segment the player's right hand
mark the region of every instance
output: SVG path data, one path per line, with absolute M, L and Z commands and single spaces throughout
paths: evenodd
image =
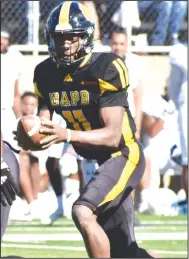
M 17 187 L 11 174 L 10 170 L 5 162 L 2 162 L 1 165 L 1 204 L 4 206 L 10 205 L 11 206 L 13 202 L 16 198 L 16 194 L 20 193 Z

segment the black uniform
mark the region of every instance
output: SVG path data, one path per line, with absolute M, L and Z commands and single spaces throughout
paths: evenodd
M 135 124 L 130 112 L 127 100 L 127 89 L 129 85 L 128 71 L 123 62 L 115 53 L 92 53 L 87 55 L 76 71 L 72 72 L 72 68 L 66 69 L 63 67 L 59 67 L 49 58 L 38 65 L 35 70 L 34 77 L 35 91 L 39 98 L 39 109 L 49 109 L 63 116 L 67 123 L 68 128 L 75 130 L 86 131 L 102 128 L 103 124 L 99 115 L 99 110 L 104 107 L 123 106 L 125 110 L 122 132 L 122 136 L 118 148 L 98 147 L 90 145 L 84 146 L 73 143 L 73 147 L 77 153 L 87 159 L 96 159 L 100 166 L 91 180 L 88 184 L 75 204 L 81 204 L 91 208 L 98 217 L 98 221 L 105 231 L 110 239 L 112 256 L 120 257 L 124 257 L 133 253 L 133 244 L 136 245 L 133 232 L 133 209 L 132 201 L 129 195 L 139 182 L 144 172 L 144 157 L 140 145 L 135 138 Z M 124 237 L 123 242 L 119 240 Z

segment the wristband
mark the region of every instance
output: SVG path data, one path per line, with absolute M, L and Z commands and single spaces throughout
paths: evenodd
M 66 142 L 69 143 L 71 140 L 71 130 L 69 129 L 67 129 L 67 138 Z

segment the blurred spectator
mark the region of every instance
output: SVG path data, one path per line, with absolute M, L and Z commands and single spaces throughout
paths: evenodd
M 37 111 L 38 101 L 37 96 L 32 92 L 26 91 L 28 92 L 24 92 L 24 93 L 21 97 L 21 106 L 22 116 L 29 115 L 35 115 Z
M 180 140 L 181 151 L 183 171 L 183 176 L 184 188 L 188 199 L 188 167 L 187 134 L 187 105 L 188 101 L 187 97 L 188 85 L 188 79 L 187 56 L 187 46 L 181 44 L 177 44 L 172 47 L 170 54 L 171 73 L 170 71 L 169 85 L 168 89 L 170 98 L 172 99 L 175 105 L 178 112 L 178 124 Z
M 129 75 L 129 79 L 130 85 L 128 89 L 128 99 L 130 110 L 135 120 L 136 126 L 137 126 L 137 130 L 136 135 L 139 140 L 140 136 L 141 124 L 142 112 L 141 108 L 142 102 L 142 85 L 143 69 L 141 69 L 145 66 L 142 64 L 141 57 L 138 56 L 129 52 L 128 47 L 128 37 L 126 33 L 122 32 L 114 32 L 112 36 L 111 43 L 111 47 L 114 52 L 125 60 L 126 65 L 128 69 Z
M 30 154 L 25 151 L 21 151 L 19 155 L 20 175 L 20 187 L 27 202 L 29 206 L 29 210 L 28 213 L 29 214 L 34 218 L 38 217 L 35 213 L 37 212 L 38 208 L 37 209 L 37 204 L 36 202 L 38 198 L 39 189 L 40 177 L 40 173 L 38 160 L 34 155 Z
M 60 144 L 55 144 L 50 147 L 47 149 L 46 166 L 51 185 L 55 194 L 56 198 L 56 208 L 48 215 L 47 215 L 41 219 L 41 223 L 45 225 L 47 225 L 51 224 L 59 218 L 63 216 L 64 216 L 64 210 L 63 189 L 63 180 L 60 169 L 59 164 L 59 162 L 65 151 L 66 145 L 63 144 L 65 143 L 58 143 Z M 52 121 L 56 124 L 60 125 L 61 127 L 66 128 L 66 123 L 62 116 L 54 112 L 53 114 Z
M 14 142 L 14 136 L 12 133 L 13 130 L 15 130 L 17 124 L 16 122 L 16 118 L 19 118 L 21 115 L 20 99 L 19 84 L 20 76 L 22 68 L 22 63 L 23 61 L 22 54 L 14 49 L 11 45 L 10 36 L 9 32 L 5 29 L 1 29 L 1 122 L 1 127 L 4 140 L 9 142 L 11 144 L 17 149 L 19 149 L 15 140 Z M 2 122 L 6 121 L 6 123 L 2 123 Z
M 175 44 L 178 40 L 178 33 L 186 15 L 187 11 L 187 1 L 141 1 L 139 0 L 138 3 L 141 20 L 143 21 L 146 19 L 149 23 L 149 20 L 153 18 L 154 23 L 155 21 L 155 26 L 152 31 L 151 35 L 149 35 L 149 45 L 156 45 L 154 46 L 163 45 L 171 45 Z
M 95 23 L 95 28 L 94 37 L 95 43 L 97 43 L 101 44 L 101 41 L 100 28 L 98 14 L 97 15 L 96 7 L 94 3 L 94 1 L 78 1 L 85 6 L 86 6 L 87 9 L 90 10 L 91 16 L 93 19 L 94 25 Z
M 75 152 L 72 146 L 73 145 L 67 145 L 65 152 L 60 160 L 60 163 L 61 173 L 63 177 L 63 186 L 64 184 L 63 191 L 63 196 L 64 212 L 64 216 L 71 219 L 72 218 L 71 216 L 72 206 L 76 199 L 79 197 L 80 193 L 80 180 L 78 162 L 77 162 L 79 157 L 78 156 Z
M 171 170 L 172 176 L 181 167 L 174 162 L 171 157 L 171 151 L 172 147 L 176 145 L 179 146 L 179 135 L 176 122 L 177 118 L 177 114 L 173 102 L 169 100 L 167 96 L 162 96 L 158 94 L 143 95 L 143 105 L 142 109 L 144 114 L 142 124 L 142 141 L 144 148 L 144 153 L 147 161 L 147 165 L 146 170 L 144 175 L 146 178 L 141 180 L 141 203 L 139 209 L 139 213 L 145 212 L 149 209 L 148 205 L 149 198 L 153 196 L 154 192 L 159 188 L 160 184 L 160 172 L 164 174 L 169 170 Z
M 20 173 L 20 186 L 24 196 L 29 206 L 28 214 L 32 219 L 40 217 L 40 213 L 38 201 L 38 195 L 40 191 L 44 191 L 47 187 L 49 183 L 47 176 L 45 165 L 45 159 L 43 159 L 44 153 L 47 151 L 32 152 L 21 150 L 19 155 Z M 25 92 L 21 98 L 21 107 L 22 115 L 35 115 L 37 109 L 38 103 L 37 96 L 32 92 Z

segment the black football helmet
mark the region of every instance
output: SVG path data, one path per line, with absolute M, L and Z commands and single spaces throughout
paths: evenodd
M 48 46 L 49 53 L 51 58 L 55 62 L 59 65 L 70 65 L 79 61 L 83 59 L 87 54 L 91 52 L 94 46 L 94 31 L 95 27 L 93 22 L 92 22 L 88 11 L 86 7 L 79 3 L 74 1 L 65 1 L 52 10 L 48 18 L 47 23 L 45 29 L 45 34 Z M 55 42 L 55 34 L 68 34 L 70 33 L 82 38 L 78 48 L 74 61 L 69 60 L 69 61 L 61 57 L 58 53 L 56 49 Z

